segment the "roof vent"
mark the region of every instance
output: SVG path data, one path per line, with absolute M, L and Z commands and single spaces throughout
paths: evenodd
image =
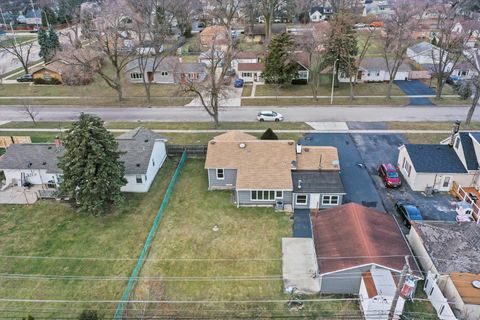
M 245 143 L 241 143 L 240 142 L 239 147 L 242 149 L 246 148 L 246 144 Z
M 212 141 L 214 140 L 210 141 L 210 144 L 214 145 L 216 142 L 217 141 Z
M 297 154 L 301 154 L 302 150 L 302 145 L 301 144 L 297 144 L 296 148 L 296 152 Z
M 480 289 L 480 280 L 475 280 L 473 281 L 472 282 L 472 286 L 476 288 L 476 289 Z
M 140 167 L 140 164 L 138 163 L 137 162 L 136 167 Z
M 44 162 L 43 161 L 42 165 L 46 165 L 48 163 Z
M 302 181 L 300 178 L 298 181 L 298 189 L 301 189 L 302 188 L 302 184 L 301 186 L 302 183 Z
M 145 139 L 144 142 L 147 143 L 150 141 L 147 139 Z
M 52 146 L 48 146 L 49 151 L 51 148 L 52 150 Z

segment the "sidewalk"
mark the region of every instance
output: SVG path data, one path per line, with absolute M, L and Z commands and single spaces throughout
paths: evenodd
M 313 99 L 313 96 L 279 96 L 253 96 L 254 91 L 252 87 L 252 95 L 247 97 L 242 97 L 242 99 Z M 404 95 L 402 96 L 391 96 L 391 98 L 435 98 L 435 95 Z M 385 94 L 382 96 L 372 95 L 367 96 L 361 95 L 356 95 L 355 98 L 386 98 Z M 457 98 L 459 95 L 442 95 L 443 98 Z M 334 95 L 334 99 L 337 98 L 350 98 L 350 96 L 340 96 Z M 330 96 L 317 96 L 317 98 L 322 99 L 330 99 Z

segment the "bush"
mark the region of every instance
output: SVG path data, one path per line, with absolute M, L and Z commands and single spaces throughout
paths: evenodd
M 58 85 L 62 82 L 54 78 L 52 78 L 49 80 L 48 80 L 41 78 L 36 78 L 33 80 L 34 84 L 49 85 Z
M 94 310 L 83 310 L 78 319 L 81 320 L 101 320 L 102 318 L 98 313 L 98 311 Z
M 262 135 L 260 139 L 263 140 L 278 140 L 278 136 L 275 134 L 271 128 L 268 128 Z
M 462 100 L 466 100 L 470 98 L 472 94 L 472 90 L 470 85 L 468 83 L 464 83 L 460 85 L 459 85 L 457 89 L 456 90 L 458 94 Z

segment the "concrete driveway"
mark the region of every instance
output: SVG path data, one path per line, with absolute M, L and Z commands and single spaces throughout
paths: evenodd
M 397 164 L 398 152 L 398 147 L 407 142 L 406 138 L 400 134 L 371 135 L 365 134 L 353 134 L 353 138 L 367 169 L 371 176 L 383 202 L 386 210 L 400 218 L 394 209 L 394 205 L 398 200 L 408 203 L 414 204 L 418 206 L 423 216 L 424 220 L 454 221 L 456 216 L 455 209 L 455 200 L 447 193 L 439 193 L 432 196 L 427 196 L 420 192 L 415 192 L 411 190 L 407 183 L 404 182 L 401 188 L 397 189 L 386 188 L 377 173 L 378 166 L 382 163 L 388 163 Z
M 366 168 L 363 164 L 363 160 L 354 142 L 349 134 L 307 134 L 304 139 L 299 140 L 302 145 L 319 146 L 333 146 L 337 147 L 339 153 L 341 170 L 341 178 L 347 195 L 344 199 L 344 203 L 354 202 L 378 209 L 376 210 L 385 211 L 382 202 L 375 185 Z
M 406 95 L 413 96 L 417 95 L 421 96 L 428 95 L 435 95 L 435 91 L 431 88 L 427 86 L 422 82 L 418 80 L 412 80 L 408 81 L 395 81 L 395 84 L 400 87 L 400 88 Z M 433 105 L 430 99 L 425 97 L 421 97 L 417 98 L 411 98 L 409 105 L 421 105 L 425 106 L 429 105 Z

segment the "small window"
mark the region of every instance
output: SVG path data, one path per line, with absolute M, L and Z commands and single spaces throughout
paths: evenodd
M 162 71 L 161 74 L 161 76 L 168 76 L 168 72 Z
M 322 205 L 338 205 L 339 203 L 339 196 L 337 195 L 323 195 L 322 198 Z
M 283 199 L 283 191 L 276 191 L 275 198 L 278 199 Z
M 457 136 L 457 138 L 455 142 L 455 149 L 458 149 L 459 148 L 460 140 Z
M 143 183 L 143 180 L 141 175 L 136 175 L 136 183 L 140 183 L 139 184 Z
M 376 76 L 380 76 L 380 72 L 378 70 L 376 73 Z
M 296 198 L 296 204 L 299 205 L 306 205 L 307 203 L 307 196 L 305 195 L 297 195 Z
M 217 169 L 216 173 L 217 175 L 217 179 L 221 180 L 224 179 L 224 169 Z
M 152 159 L 152 166 L 155 166 L 155 161 L 156 160 Z

